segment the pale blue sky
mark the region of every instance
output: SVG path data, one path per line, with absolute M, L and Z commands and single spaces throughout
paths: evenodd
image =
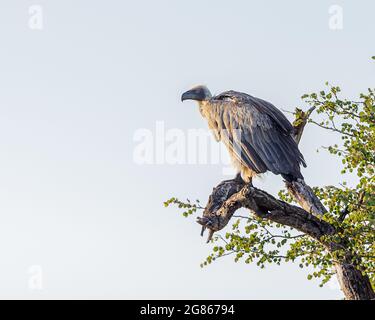
M 299 96 L 308 91 L 319 90 L 327 80 L 340 85 L 347 96 L 352 97 L 374 85 L 374 65 L 369 58 L 375 54 L 373 35 L 375 28 L 373 1 L 201 1 L 87 1 L 80 0 L 48 1 L 2 0 L 0 4 L 0 154 L 0 297 L 35 298 L 229 298 L 248 299 L 309 298 L 334 299 L 343 297 L 338 290 L 318 287 L 318 282 L 305 280 L 307 273 L 292 264 L 260 270 L 256 266 L 233 263 L 230 257 L 201 270 L 199 264 L 211 250 L 199 236 L 200 229 L 193 219 L 183 219 L 175 209 L 163 209 L 163 201 L 172 196 L 198 198 L 204 202 L 214 186 L 223 178 L 221 165 L 157 165 L 139 166 L 133 162 L 134 132 L 141 127 L 154 130 L 156 121 L 164 121 L 166 128 L 207 128 L 193 103 L 180 104 L 180 94 L 193 85 L 204 82 L 215 93 L 230 89 L 243 91 L 270 101 L 280 108 L 291 110 L 300 103 Z M 308 127 L 300 145 L 309 166 L 302 172 L 310 185 L 336 184 L 339 178 L 339 162 L 322 152 L 316 153 L 318 147 L 334 141 L 336 136 Z M 344 29 L 333 31 L 328 28 L 329 8 L 334 3 L 344 8 Z M 44 17 L 44 30 L 32 30 L 28 27 L 29 5 L 42 5 Z M 43 290 L 30 290 L 28 270 L 35 264 L 43 269 Z M 282 185 L 281 178 L 270 175 L 255 184 L 274 194 Z

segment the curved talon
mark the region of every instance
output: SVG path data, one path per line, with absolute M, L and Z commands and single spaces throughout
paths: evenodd
M 209 229 L 209 234 L 208 235 L 207 242 L 208 244 L 211 240 L 215 231 L 214 231 L 211 229 Z

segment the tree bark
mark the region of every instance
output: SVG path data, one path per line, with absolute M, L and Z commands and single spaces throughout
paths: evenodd
M 293 228 L 308 235 L 323 244 L 326 250 L 333 253 L 337 250 L 346 250 L 343 258 L 335 264 L 336 273 L 342 290 L 347 300 L 364 300 L 375 299 L 375 295 L 368 277 L 362 274 L 353 263 L 353 257 L 351 253 L 347 251 L 344 244 L 332 242 L 325 242 L 322 238 L 328 235 L 334 235 L 337 231 L 334 226 L 322 220 L 301 208 L 276 199 L 264 191 L 242 183 L 237 180 L 224 181 L 216 187 L 210 197 L 202 217 L 198 219 L 198 223 L 202 225 L 203 229 L 209 229 L 209 241 L 214 232 L 221 230 L 226 226 L 236 211 L 240 208 L 245 208 L 250 210 L 252 214 L 260 218 L 270 220 Z
M 344 254 L 335 264 L 335 269 L 341 289 L 347 300 L 366 300 L 375 299 L 375 294 L 368 277 L 361 272 L 354 263 L 353 254 L 347 249 L 344 240 L 340 243 L 326 241 L 324 236 L 333 235 L 337 232 L 336 228 L 318 217 L 327 211 L 309 186 L 302 180 L 286 184 L 287 189 L 301 207 L 292 205 L 277 199 L 263 191 L 246 184 L 238 179 L 222 181 L 218 186 L 214 188 L 203 213 L 203 217 L 199 217 L 197 222 L 202 225 L 202 235 L 207 228 L 209 232 L 208 241 L 212 238 L 213 233 L 222 229 L 227 225 L 235 212 L 240 208 L 246 208 L 255 216 L 297 229 L 323 244 L 327 251 L 333 253 L 338 250 L 342 250 Z M 311 109 L 306 113 L 300 113 L 300 119 L 296 119 L 294 139 L 299 142 L 307 120 L 313 109 Z

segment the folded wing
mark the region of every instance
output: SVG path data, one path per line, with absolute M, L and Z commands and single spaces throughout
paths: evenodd
M 230 91 L 217 96 L 212 99 L 217 115 L 216 120 L 221 139 L 227 146 L 235 157 L 245 166 L 258 173 L 262 173 L 268 170 L 276 174 L 281 174 L 286 177 L 302 178 L 300 171 L 300 164 L 306 166 L 304 159 L 291 135 L 293 127 L 284 115 L 275 107 L 271 104 L 263 100 L 241 93 Z

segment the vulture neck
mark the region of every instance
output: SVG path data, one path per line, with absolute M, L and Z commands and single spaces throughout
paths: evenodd
M 200 112 L 203 117 L 207 118 L 209 114 L 210 104 L 209 105 L 209 100 L 205 100 L 201 101 L 198 101 L 199 107 Z

